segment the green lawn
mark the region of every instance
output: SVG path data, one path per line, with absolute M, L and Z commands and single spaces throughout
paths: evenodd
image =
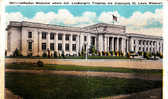
M 7 72 L 5 76 L 6 82 L 6 88 L 7 88 L 17 95 L 21 96 L 25 99 L 92 99 L 101 97 L 114 96 L 112 95 L 126 94 L 131 93 L 138 92 L 154 88 L 161 88 L 162 86 L 162 81 L 150 81 L 134 79 L 131 80 L 118 78 L 114 78 L 88 77 L 71 76 L 63 75 L 43 74 L 38 74 L 18 73 L 11 73 Z
M 92 71 L 107 72 L 114 72 L 129 73 L 143 73 L 141 74 L 145 73 L 152 74 L 150 73 L 155 74 L 162 74 L 162 70 L 155 70 L 157 69 L 150 70 L 136 69 L 120 68 L 105 67 L 101 67 L 85 66 L 80 66 L 64 65 L 44 65 L 44 67 L 39 67 L 35 64 L 6 64 L 6 68 L 9 69 L 19 69 L 34 70 L 57 70 L 72 71 Z

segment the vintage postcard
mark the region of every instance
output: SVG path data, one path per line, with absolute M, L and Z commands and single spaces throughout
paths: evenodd
M 163 62 L 164 40 L 163 36 L 164 32 L 164 4 L 160 1 L 140 1 L 136 2 L 132 1 L 97 1 L 45 1 L 40 2 L 36 0 L 30 1 L 9 0 L 4 7 L 5 11 L 3 15 L 5 16 L 4 30 L 5 38 L 5 47 L 4 51 L 5 55 L 5 99 L 163 99 Z

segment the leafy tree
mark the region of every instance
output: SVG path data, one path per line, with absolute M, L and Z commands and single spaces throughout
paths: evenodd
M 13 54 L 13 56 L 22 56 L 22 55 L 19 49 L 16 48 L 16 49 Z
M 7 50 L 5 50 L 5 56 L 7 56 Z
M 47 50 L 48 54 L 48 58 L 50 58 L 51 54 L 50 50 L 49 49 Z
M 37 63 L 38 67 L 43 67 L 44 65 L 45 64 L 41 61 L 38 61 Z
M 130 53 L 128 51 L 126 55 L 129 59 L 130 57 Z
M 47 57 L 47 53 L 45 52 L 43 52 L 42 57 Z
M 89 54 L 90 53 L 93 55 L 97 54 L 96 53 L 96 51 L 95 46 L 91 46 L 89 50 Z
M 64 58 L 65 58 L 64 51 L 62 51 L 62 55 L 60 55 Z
M 57 58 L 58 56 L 56 51 L 54 51 L 54 58 Z

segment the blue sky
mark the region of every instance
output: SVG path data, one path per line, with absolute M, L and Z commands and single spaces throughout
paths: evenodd
M 69 6 L 66 5 L 62 6 L 6 6 L 6 8 L 7 22 L 12 21 L 30 21 L 43 23 L 52 24 L 62 25 L 71 26 L 86 26 L 102 22 L 105 23 L 112 23 L 112 14 L 116 15 L 119 21 L 114 24 L 124 25 L 127 26 L 127 32 L 131 32 L 155 35 L 162 35 L 162 24 L 163 26 L 162 17 L 162 5 L 143 5 L 119 6 L 115 5 L 111 6 L 107 6 L 102 5 L 100 6 L 92 5 L 84 6 L 80 5 L 76 6 Z
M 7 6 L 6 8 L 6 12 L 10 13 L 13 12 L 21 12 L 25 17 L 32 18 L 36 13 L 41 11 L 45 13 L 47 13 L 51 11 L 55 12 L 56 13 L 57 13 L 59 9 L 68 9 L 73 15 L 77 16 L 81 16 L 83 12 L 87 11 L 96 12 L 97 15 L 100 15 L 102 12 L 107 11 L 105 12 L 112 11 L 118 11 L 120 15 L 125 17 L 127 18 L 131 16 L 135 11 L 139 11 L 143 13 L 147 11 L 154 13 L 156 9 L 162 8 L 162 5 L 144 5 L 140 6 Z

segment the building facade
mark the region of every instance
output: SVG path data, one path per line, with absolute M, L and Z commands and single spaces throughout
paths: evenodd
M 126 33 L 126 28 L 125 26 L 117 25 L 112 24 L 100 23 L 85 27 L 70 27 L 55 25 L 27 22 L 25 21 L 21 22 L 11 21 L 6 30 L 7 30 L 7 38 L 8 36 L 7 43 L 7 52 L 8 56 L 13 55 L 13 53 L 16 49 L 20 50 L 23 56 L 31 55 L 34 56 L 42 56 L 43 53 L 48 51 L 49 49 L 52 54 L 55 50 L 56 51 L 60 54 L 64 52 L 65 55 L 78 55 L 82 50 L 83 49 L 88 49 L 92 46 L 93 46 L 99 51 L 103 51 L 108 52 L 113 51 L 117 51 L 121 52 L 125 54 L 130 51 L 135 52 L 145 52 L 158 53 L 156 52 L 162 53 L 163 51 L 163 41 L 162 37 L 145 35 L 132 33 Z

